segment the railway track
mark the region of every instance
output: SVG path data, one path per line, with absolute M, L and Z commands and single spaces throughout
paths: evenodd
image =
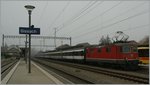
M 50 69 L 48 70 L 52 70 L 59 74 L 61 74 L 61 76 L 62 76 L 67 79 L 70 78 L 68 79 L 76 84 L 95 84 L 91 82 L 81 78 L 75 76 L 61 70 L 53 67 L 49 65 L 45 62 L 44 63 L 36 59 L 34 59 L 34 61 L 43 66 L 48 69 L 45 69 L 45 70 Z M 67 82 L 66 84 L 71 84 L 69 83 Z M 72 84 L 74 83 L 70 83 Z M 55 74 L 55 76 L 56 76 L 56 75 Z M 67 77 L 68 78 L 66 78 L 66 77 Z
M 1 70 L 1 80 L 5 77 L 14 66 L 17 62 L 19 60 L 13 60 L 9 61 L 5 62 L 7 63 L 2 63 Z
M 122 73 L 114 72 L 107 70 L 100 69 L 91 67 L 92 66 L 87 66 L 83 65 L 73 64 L 61 62 L 53 61 L 54 63 L 58 63 L 62 65 L 62 64 L 65 65 L 72 67 L 73 67 L 86 70 L 91 71 L 97 73 L 99 73 L 111 76 L 119 78 L 128 80 L 133 81 L 140 83 L 148 84 L 149 82 L 149 78 L 140 77 L 136 75 L 131 75 Z
M 45 59 L 40 59 L 39 63 L 41 60 L 53 63 L 55 63 L 66 66 L 73 67 L 75 68 L 84 70 L 92 72 L 99 74 L 103 74 L 109 76 L 122 79 L 130 81 L 137 83 L 144 84 L 148 84 L 149 82 L 149 78 L 142 77 L 137 75 L 125 74 L 126 73 L 117 72 L 110 70 L 111 71 L 102 69 L 89 66 L 85 65 L 76 64 L 63 62 L 58 61 L 54 61 Z M 96 82 L 92 82 L 90 83 L 94 83 Z

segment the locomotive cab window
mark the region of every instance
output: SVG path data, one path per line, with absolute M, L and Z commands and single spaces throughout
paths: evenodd
M 131 52 L 130 46 L 123 46 L 122 48 L 122 52 L 125 53 Z

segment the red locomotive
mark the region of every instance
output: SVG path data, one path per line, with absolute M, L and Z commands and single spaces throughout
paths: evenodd
M 126 68 L 137 68 L 138 66 L 138 61 L 139 63 L 138 57 L 137 46 L 133 44 L 129 43 L 116 43 L 118 44 L 113 44 L 104 46 L 100 46 L 91 48 L 86 48 L 86 53 L 85 55 L 86 61 L 92 61 L 100 63 L 106 63 L 120 65 Z

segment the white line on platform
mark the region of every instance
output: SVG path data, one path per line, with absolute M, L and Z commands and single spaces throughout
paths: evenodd
M 62 84 L 64 83 L 60 81 L 56 78 L 47 72 L 37 65 L 32 61 L 32 64 L 38 68 L 40 70 L 51 79 L 57 84 Z
M 3 84 L 7 84 L 7 83 L 15 71 L 18 66 L 20 62 L 20 59 L 17 63 L 11 70 L 3 79 L 1 83 Z
M 66 81 L 70 84 L 74 84 L 74 83 L 63 77 L 59 75 L 54 72 L 52 73 L 55 75 L 56 75 Z M 52 72 L 51 70 L 50 72 Z

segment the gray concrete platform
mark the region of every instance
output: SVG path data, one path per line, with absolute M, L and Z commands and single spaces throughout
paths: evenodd
M 6 84 L 62 84 L 62 82 L 55 78 L 55 77 L 48 73 L 38 66 L 33 62 L 31 62 L 31 73 L 28 73 L 28 63 L 27 65 L 23 59 L 21 59 L 16 67 L 15 71 L 13 72 L 11 76 L 8 74 L 10 76 L 9 79 L 7 78 L 4 79 L 9 81 L 5 81 Z

